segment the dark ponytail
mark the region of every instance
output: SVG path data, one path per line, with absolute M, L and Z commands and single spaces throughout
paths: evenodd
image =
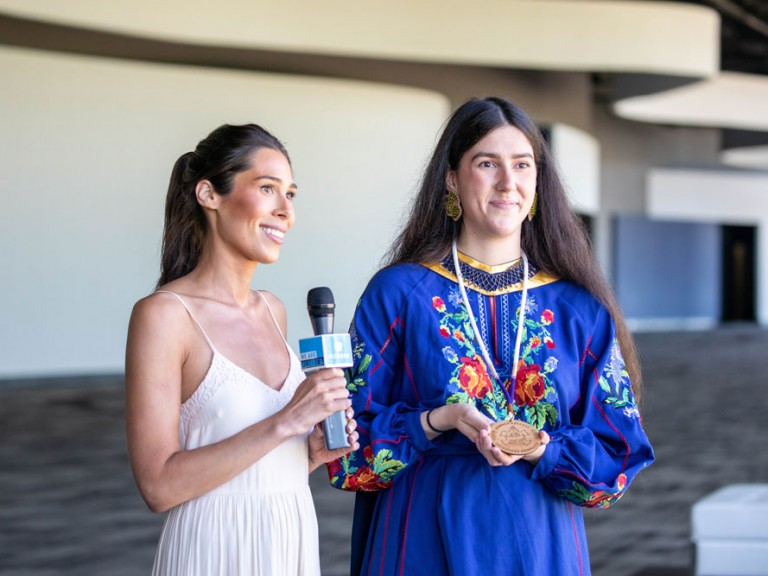
M 188 165 L 193 152 L 188 152 L 181 156 L 176 162 L 173 168 L 166 199 L 164 231 L 161 260 L 161 276 L 157 283 L 158 287 L 190 272 L 199 261 L 206 235 L 206 223 L 202 209 L 198 203 L 194 191 L 194 184 L 190 183 Z
M 269 148 L 281 152 L 291 162 L 284 145 L 263 128 L 255 124 L 239 125 L 224 124 L 215 130 L 199 143 L 194 151 L 183 154 L 174 164 L 166 197 L 165 216 L 161 255 L 161 272 L 157 287 L 190 273 L 198 264 L 207 238 L 208 226 L 202 207 L 198 204 L 195 192 L 196 184 L 202 180 L 209 180 L 217 194 L 226 195 L 231 192 L 234 176 L 250 168 L 253 153 L 262 148 Z

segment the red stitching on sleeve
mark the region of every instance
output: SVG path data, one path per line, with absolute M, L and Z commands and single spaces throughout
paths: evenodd
M 621 470 L 622 474 L 626 469 L 627 462 L 631 453 L 631 449 L 625 437 L 611 421 L 596 399 L 592 396 L 592 401 L 595 406 L 607 424 L 608 424 L 621 440 L 624 444 L 625 448 L 625 455 Z

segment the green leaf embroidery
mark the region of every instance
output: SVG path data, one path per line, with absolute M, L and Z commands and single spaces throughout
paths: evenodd
M 358 373 L 362 373 L 365 372 L 370 364 L 372 358 L 370 354 L 366 354 L 362 359 L 359 365 L 358 369 Z

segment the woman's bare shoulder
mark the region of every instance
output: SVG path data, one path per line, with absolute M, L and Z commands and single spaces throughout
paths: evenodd
M 132 327 L 156 330 L 166 334 L 179 332 L 187 328 L 187 311 L 177 296 L 172 293 L 161 291 L 156 291 L 142 298 L 134 304 L 131 316 L 131 323 Z
M 264 297 L 284 337 L 287 337 L 287 314 L 285 306 L 281 300 L 273 294 L 265 290 L 259 290 L 258 292 Z
M 257 292 L 263 296 L 267 301 L 270 306 L 274 310 L 278 309 L 284 312 L 285 310 L 285 305 L 276 295 L 269 291 L 265 290 L 257 290 Z

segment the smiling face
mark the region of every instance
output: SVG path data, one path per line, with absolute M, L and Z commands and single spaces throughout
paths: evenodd
M 519 258 L 521 227 L 529 212 L 535 196 L 537 172 L 533 149 L 530 142 L 521 130 L 511 125 L 505 125 L 491 131 L 463 155 L 456 170 L 450 170 L 446 177 L 447 188 L 458 194 L 463 210 L 462 226 L 459 241 L 460 248 L 466 253 L 481 253 L 490 246 L 502 244 L 511 247 L 512 258 Z
M 214 194 L 208 207 L 214 210 L 210 223 L 213 238 L 228 249 L 255 263 L 270 263 L 277 260 L 285 234 L 293 225 L 295 218 L 293 202 L 297 187 L 293 180 L 291 167 L 285 155 L 271 148 L 261 148 L 253 152 L 249 168 L 235 175 L 231 192 L 225 195 Z

